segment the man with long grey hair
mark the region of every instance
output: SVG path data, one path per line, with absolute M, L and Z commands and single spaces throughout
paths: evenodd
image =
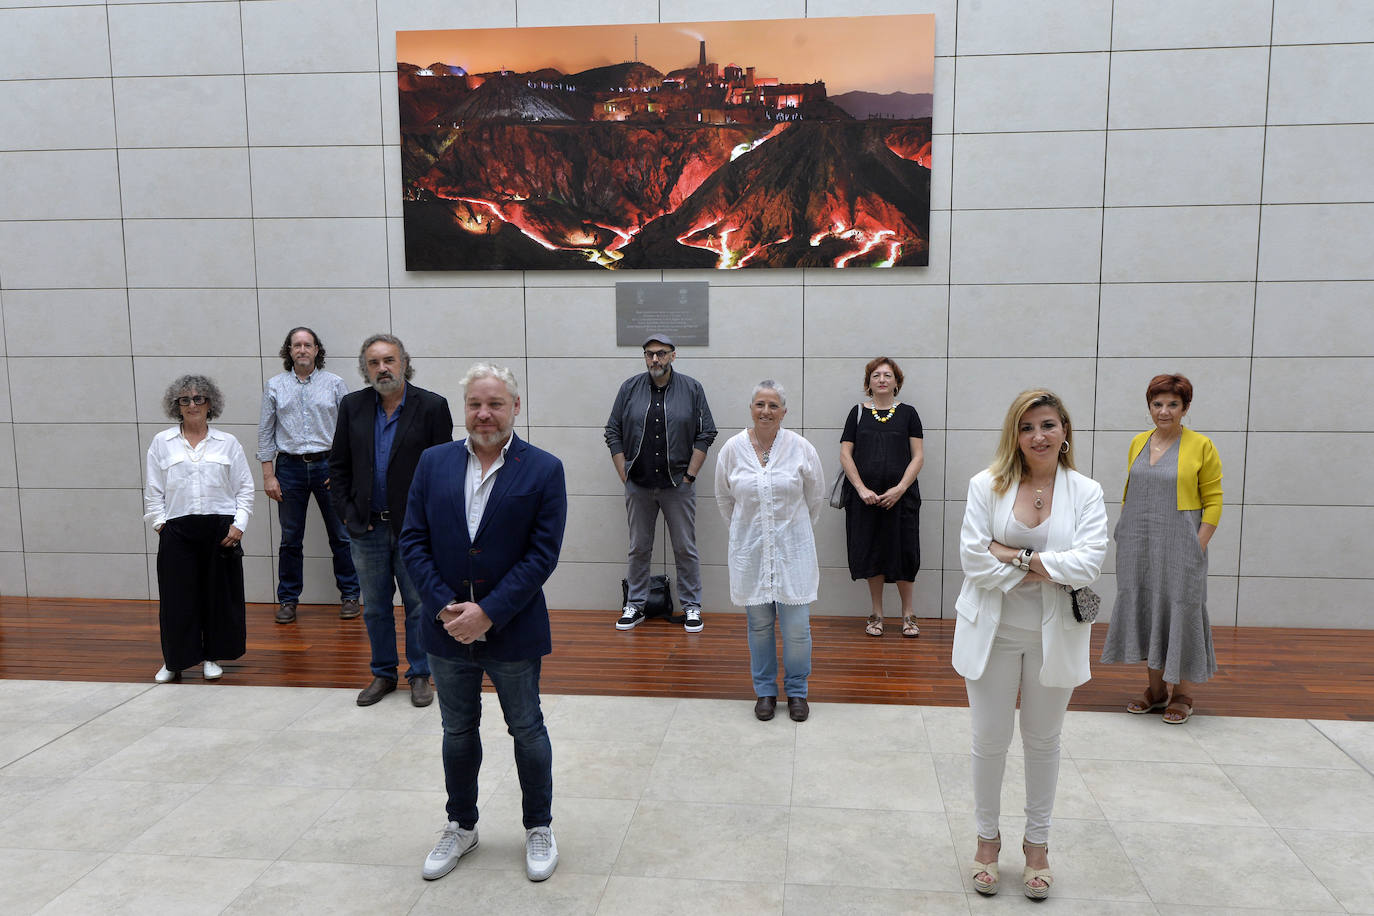
M 343 398 L 330 455 L 331 497 L 349 532 L 351 551 L 364 598 L 364 622 L 371 648 L 372 681 L 357 697 L 358 706 L 372 706 L 397 687 L 399 667 L 392 597 L 398 586 L 405 609 L 406 653 L 412 705 L 428 706 L 433 699 L 428 660 L 418 644 L 422 602 L 400 558 L 398 544 L 412 478 L 421 454 L 428 447 L 452 440 L 452 420 L 447 399 L 409 383 L 415 371 L 401 341 L 391 334 L 375 334 L 365 339 L 359 354 L 359 369 L 369 386 Z

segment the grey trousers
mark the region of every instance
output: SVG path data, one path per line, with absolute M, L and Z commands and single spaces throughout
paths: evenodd
M 679 600 L 683 610 L 701 607 L 701 583 L 699 559 L 695 541 L 695 492 L 693 484 L 684 481 L 675 489 L 656 489 L 643 487 L 627 480 L 625 484 L 625 498 L 629 529 L 629 544 L 627 573 L 628 591 L 627 604 L 642 609 L 647 599 L 657 516 L 662 511 L 674 552 Z

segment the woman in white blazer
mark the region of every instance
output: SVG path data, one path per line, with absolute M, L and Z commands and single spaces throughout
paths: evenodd
M 979 843 L 970 872 L 976 890 L 988 896 L 998 890 L 1000 790 L 1020 692 L 1026 790 L 1023 888 L 1029 898 L 1047 897 L 1052 881 L 1046 852 L 1060 757 L 1060 731 L 1073 688 L 1089 679 L 1090 624 L 1076 621 L 1067 588 L 1085 587 L 1097 579 L 1108 546 L 1108 527 L 1101 486 L 1074 469 L 1071 419 L 1059 398 L 1046 389 L 1034 389 L 1020 393 L 1007 411 L 993 465 L 971 478 L 960 538 L 960 554 L 964 579 L 958 600 L 952 663 L 966 681 L 972 719 L 972 770 Z

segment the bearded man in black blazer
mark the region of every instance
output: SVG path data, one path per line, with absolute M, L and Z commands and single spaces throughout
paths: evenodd
M 412 704 L 425 707 L 433 701 L 430 667 L 421 643 L 422 601 L 402 561 L 398 547 L 411 481 L 422 452 L 428 447 L 451 441 L 453 422 L 446 398 L 409 383 L 415 371 L 401 340 L 390 334 L 373 334 L 362 343 L 358 368 L 369 386 L 342 398 L 330 456 L 330 496 L 351 537 L 351 551 L 364 599 L 364 621 L 370 642 L 372 681 L 358 696 L 357 705 L 369 707 L 397 688 L 399 664 L 392 597 L 398 586 L 405 610 L 406 654 Z

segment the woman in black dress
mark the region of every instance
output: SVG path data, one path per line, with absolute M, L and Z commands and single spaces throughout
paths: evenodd
M 916 478 L 923 464 L 923 427 L 915 407 L 897 400 L 905 377 L 895 361 L 886 356 L 872 359 L 864 369 L 864 389 L 867 399 L 849 412 L 842 435 L 840 460 L 847 479 L 845 502 L 848 561 L 852 578 L 868 581 L 872 609 L 864 630 L 875 638 L 883 635 L 882 595 L 884 583 L 896 582 L 902 606 L 902 636 L 919 636 L 913 604 L 913 584 L 920 565 L 918 522 L 920 496 Z

